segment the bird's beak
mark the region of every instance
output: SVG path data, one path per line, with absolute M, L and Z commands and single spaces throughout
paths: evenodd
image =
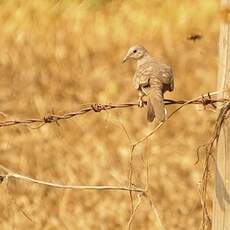
M 125 63 L 127 61 L 128 57 L 128 55 L 126 55 L 126 56 L 122 61 L 122 63 Z

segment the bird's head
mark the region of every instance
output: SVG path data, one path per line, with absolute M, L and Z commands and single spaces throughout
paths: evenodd
M 129 59 L 139 60 L 140 59 L 146 55 L 144 54 L 147 54 L 148 53 L 146 49 L 143 46 L 139 45 L 134 45 L 136 46 L 132 46 L 128 51 L 125 57 L 122 62 L 124 63 L 125 62 Z

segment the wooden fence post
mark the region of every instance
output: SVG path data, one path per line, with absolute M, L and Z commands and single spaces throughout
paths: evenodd
M 216 167 L 215 186 L 215 190 L 213 200 L 213 217 L 212 230 L 230 230 L 230 121 L 225 120 L 221 131 L 217 148 Z M 223 18 L 220 25 L 219 44 L 219 60 L 218 83 L 218 90 L 229 90 L 230 82 L 230 26 L 229 21 L 230 13 L 228 13 L 228 10 L 223 10 Z M 226 7 L 230 7 L 230 0 L 221 0 L 221 8 Z M 225 92 L 221 93 L 219 97 L 228 97 L 230 96 L 229 92 Z

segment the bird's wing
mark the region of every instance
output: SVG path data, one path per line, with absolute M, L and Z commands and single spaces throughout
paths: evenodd
M 168 89 L 166 90 L 172 91 L 174 88 L 174 82 L 173 73 L 171 67 L 165 64 L 160 63 L 155 61 L 150 61 L 152 62 L 145 63 L 138 67 L 136 72 L 134 78 L 135 83 L 140 85 L 141 86 L 147 86 L 149 82 L 150 79 L 154 78 L 158 78 L 161 84 L 167 86 Z
M 165 65 L 161 65 L 160 68 L 160 75 L 162 79 L 163 85 L 163 89 L 164 87 L 163 91 L 170 90 L 168 91 L 173 91 L 174 89 L 174 78 L 172 70 L 170 66 Z

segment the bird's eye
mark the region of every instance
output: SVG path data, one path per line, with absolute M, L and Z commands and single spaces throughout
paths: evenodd
M 138 50 L 134 50 L 133 53 L 136 53 L 137 51 Z

